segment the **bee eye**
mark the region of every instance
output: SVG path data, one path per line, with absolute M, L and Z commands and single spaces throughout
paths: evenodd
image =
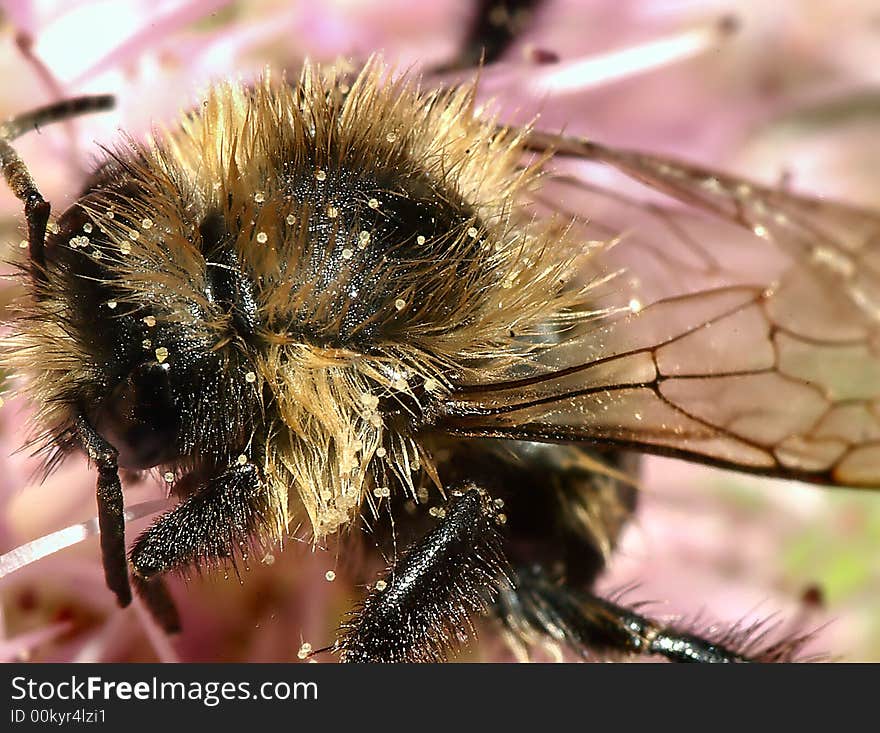
M 178 429 L 169 378 L 169 365 L 156 362 L 150 362 L 141 365 L 131 372 L 125 380 L 115 387 L 101 409 L 96 421 L 98 429 L 119 451 L 118 461 L 120 466 L 138 469 L 150 468 L 176 456 L 176 436 Z

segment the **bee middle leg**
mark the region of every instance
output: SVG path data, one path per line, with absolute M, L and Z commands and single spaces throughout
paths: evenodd
M 459 465 L 473 472 L 481 468 L 496 480 L 492 494 L 503 498 L 508 519 L 506 549 L 514 568 L 511 585 L 502 587 L 493 611 L 513 638 L 527 645 L 549 641 L 555 647 L 566 647 L 585 659 L 624 655 L 663 658 L 675 662 L 703 662 L 787 661 L 795 657 L 805 639 L 797 636 L 771 644 L 765 643 L 760 625 L 749 628 L 734 626 L 700 633 L 650 618 L 637 606 L 630 607 L 598 597 L 592 590 L 621 531 L 635 507 L 635 488 L 621 477 L 635 468 L 625 456 L 604 455 L 604 467 L 591 464 L 597 457 L 582 449 L 572 447 L 498 443 L 494 454 L 468 455 L 458 449 Z
M 614 654 L 655 656 L 678 662 L 723 662 L 748 661 L 746 652 L 756 648 L 744 634 L 733 631 L 711 639 L 656 621 L 631 608 L 600 598 L 591 591 L 622 529 L 635 508 L 636 490 L 625 477 L 636 469 L 632 459 L 622 455 L 597 456 L 582 448 L 502 441 L 449 445 L 449 462 L 441 467 L 445 479 L 457 482 L 462 474 L 474 477 L 491 492 L 497 503 L 502 502 L 505 516 L 505 552 L 513 566 L 508 584 L 498 584 L 498 597 L 491 610 L 513 637 L 526 644 L 546 642 L 566 647 L 585 658 Z M 779 651 L 768 648 L 760 652 L 760 658 L 771 657 Z
M 449 504 L 438 524 L 397 559 L 382 579 L 375 583 L 360 607 L 342 627 L 340 637 L 331 650 L 341 652 L 341 662 L 441 662 L 450 648 L 473 634 L 471 615 L 488 609 L 499 587 L 506 584 L 507 564 L 502 551 L 494 505 L 486 493 L 471 482 L 451 491 L 455 497 Z

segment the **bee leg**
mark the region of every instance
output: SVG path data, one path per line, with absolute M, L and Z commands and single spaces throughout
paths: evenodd
M 120 606 L 124 607 L 130 604 L 131 596 L 125 550 L 125 527 L 123 494 L 119 477 L 117 462 L 118 451 L 103 438 L 92 426 L 84 416 L 80 415 L 76 420 L 76 433 L 83 448 L 96 465 L 98 470 L 98 475 L 96 492 L 103 567 L 108 588 L 114 593 Z
M 713 640 L 659 623 L 633 610 L 555 581 L 540 567 L 519 569 L 514 577 L 515 588 L 502 588 L 496 609 L 506 627 L 525 641 L 534 641 L 536 634 L 550 637 L 554 642 L 568 646 L 587 658 L 592 653 L 617 653 L 664 657 L 673 662 L 721 663 L 759 661 L 791 661 L 806 638 L 800 637 L 789 639 L 774 645 L 760 647 L 760 630 L 733 629 Z
M 143 580 L 152 581 L 162 574 L 191 567 L 197 567 L 213 561 L 232 561 L 238 551 L 246 557 L 248 545 L 256 534 L 262 530 L 268 534 L 279 524 L 278 512 L 272 507 L 256 466 L 251 463 L 233 466 L 211 479 L 173 509 L 162 516 L 138 537 L 130 551 L 129 558 L 134 573 Z
M 442 660 L 453 643 L 462 641 L 473 634 L 471 615 L 486 610 L 499 586 L 505 582 L 507 565 L 503 555 L 491 502 L 474 484 L 464 486 L 446 510 L 443 518 L 436 526 L 398 558 L 380 581 L 375 584 L 351 619 L 342 626 L 340 637 L 332 649 L 341 653 L 341 662 L 426 662 Z

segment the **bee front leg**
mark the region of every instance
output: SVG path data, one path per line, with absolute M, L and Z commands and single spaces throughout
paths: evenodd
M 492 502 L 484 492 L 471 484 L 463 487 L 447 509 L 439 524 L 403 554 L 373 587 L 352 619 L 343 625 L 340 637 L 332 649 L 341 653 L 342 662 L 429 662 L 442 660 L 450 648 L 473 634 L 472 616 L 487 610 L 500 585 L 505 584 L 507 564 L 503 554 Z
M 125 533 L 124 502 L 117 464 L 118 451 L 98 433 L 84 415 L 79 415 L 75 424 L 76 433 L 83 448 L 97 467 L 98 475 L 96 492 L 103 567 L 107 586 L 116 596 L 120 607 L 129 606 L 132 597 L 129 583 L 125 549 Z
M 219 561 L 231 561 L 238 555 L 247 556 L 248 546 L 257 537 L 268 539 L 277 535 L 280 513 L 270 500 L 257 467 L 251 463 L 234 466 L 206 481 L 204 485 L 173 509 L 162 516 L 137 539 L 130 552 L 130 561 L 133 571 L 138 578 L 151 582 L 162 574 Z
M 246 557 L 249 545 L 255 536 L 267 537 L 277 535 L 280 513 L 270 501 L 256 466 L 249 463 L 235 466 L 210 479 L 179 505 L 162 516 L 137 539 L 129 554 L 136 589 L 159 624 L 168 632 L 179 631 L 180 623 L 176 608 L 161 576 L 172 571 L 201 566 L 211 562 L 234 560 L 236 553 Z

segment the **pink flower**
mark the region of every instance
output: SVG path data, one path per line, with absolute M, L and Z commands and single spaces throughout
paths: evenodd
M 880 149 L 876 144 L 877 111 L 870 102 L 877 75 L 874 2 L 779 2 L 694 3 L 635 0 L 585 4 L 575 0 L 548 0 L 502 61 L 482 70 L 479 90 L 508 123 L 528 122 L 617 145 L 672 154 L 769 182 L 869 204 L 878 201 Z M 402 69 L 436 67 L 457 53 L 472 4 L 459 0 L 414 4 L 406 0 L 236 3 L 227 0 L 28 2 L 6 2 L 0 59 L 0 109 L 7 117 L 54 98 L 85 93 L 115 93 L 120 105 L 110 114 L 84 118 L 24 137 L 16 145 L 56 212 L 69 205 L 98 144 L 112 144 L 120 127 L 137 136 L 198 102 L 205 85 L 228 75 L 255 78 L 266 65 L 295 71 L 304 57 L 330 61 L 342 55 L 362 59 L 377 49 Z M 801 619 L 808 629 L 823 626 L 807 651 L 855 659 L 880 659 L 880 565 L 874 560 L 880 532 L 880 496 L 760 480 L 654 458 L 645 460 L 641 506 L 600 586 L 607 593 L 637 583 L 627 599 L 655 599 L 654 616 L 701 616 L 703 623 Z M 317 648 L 330 643 L 341 616 L 360 593 L 359 563 L 296 541 L 251 566 L 239 582 L 219 574 L 172 583 L 186 629 L 178 639 L 166 639 L 138 606 L 121 612 L 104 586 L 96 541 L 93 536 L 0 578 L 0 659 L 87 660 L 283 661 L 295 659 L 303 641 Z M 0 412 L 0 554 L 94 516 L 94 475 L 83 459 L 71 458 L 41 485 L 32 477 L 37 464 L 20 451 L 28 407 L 13 398 Z M 164 492 L 156 479 L 127 477 L 126 504 L 142 512 L 156 507 Z M 0 194 L 0 223 L 7 240 L 17 243 L 22 235 L 18 201 Z M 819 587 L 826 603 L 817 613 L 801 600 Z M 504 655 L 489 637 L 477 655 Z M 130 538 L 147 524 L 145 515 L 129 523 Z M 0 302 L 8 302 L 10 284 L 3 286 Z

